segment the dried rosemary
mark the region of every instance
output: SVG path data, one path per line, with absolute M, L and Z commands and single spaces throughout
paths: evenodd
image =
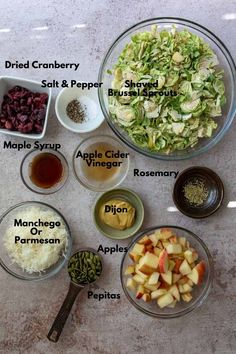
M 193 181 L 187 182 L 183 188 L 184 196 L 191 205 L 199 206 L 201 205 L 207 200 L 208 196 L 208 191 L 203 181 L 196 179 Z

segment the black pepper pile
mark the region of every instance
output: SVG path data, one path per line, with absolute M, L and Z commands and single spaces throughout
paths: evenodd
M 85 109 L 84 109 L 79 101 L 80 100 L 75 99 L 68 103 L 66 110 L 66 112 L 68 116 L 73 122 L 77 123 L 81 123 L 85 121 L 85 118 L 86 114 Z

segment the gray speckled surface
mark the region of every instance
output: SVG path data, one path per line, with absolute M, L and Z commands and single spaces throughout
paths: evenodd
M 206 154 L 194 159 L 177 163 L 154 161 L 131 152 L 132 165 L 128 177 L 123 185 L 134 189 L 143 199 L 146 211 L 144 226 L 149 226 L 161 223 L 178 224 L 191 230 L 203 238 L 214 256 L 215 270 L 214 288 L 206 303 L 199 309 L 188 317 L 169 321 L 159 321 L 142 315 L 128 303 L 122 291 L 119 279 L 119 267 L 122 254 L 104 256 L 106 272 L 99 282 L 100 291 L 104 290 L 121 294 L 121 300 L 88 300 L 85 292 L 77 302 L 69 318 L 60 342 L 56 344 L 50 343 L 46 338 L 47 332 L 62 302 L 68 288 L 68 278 L 65 270 L 51 280 L 28 284 L 17 280 L 0 270 L 0 353 L 48 354 L 91 354 L 95 353 L 108 354 L 130 353 L 197 354 L 232 354 L 236 352 L 236 294 L 235 231 L 236 227 L 235 208 L 227 208 L 228 201 L 236 201 L 236 187 L 235 176 L 236 156 L 235 122 L 228 134 L 216 147 Z M 223 40 L 235 58 L 236 1 L 231 0 L 223 1 L 219 0 L 177 1 L 172 0 L 112 1 L 104 0 L 68 1 L 62 2 L 57 0 L 24 2 L 18 0 L 5 2 L 0 0 L 1 16 L 0 22 L 1 74 L 21 76 L 36 79 L 70 79 L 74 76 L 72 71 L 3 70 L 3 60 L 40 60 L 45 62 L 56 59 L 60 61 L 77 61 L 81 63 L 76 79 L 88 81 L 96 80 L 101 59 L 111 43 L 124 29 L 141 20 L 157 16 L 178 16 L 193 20 L 207 27 Z M 45 142 L 60 142 L 63 146 L 62 151 L 70 162 L 70 175 L 69 182 L 60 192 L 50 196 L 37 196 L 26 189 L 21 182 L 19 174 L 19 166 L 25 152 L 3 151 L 3 142 L 7 136 L 0 135 L 0 158 L 0 212 L 21 201 L 30 200 L 40 200 L 56 206 L 65 216 L 72 229 L 74 240 L 74 248 L 81 246 L 92 246 L 96 248 L 100 243 L 111 247 L 115 242 L 106 239 L 97 232 L 91 220 L 92 207 L 98 195 L 81 187 L 72 175 L 71 164 L 72 153 L 83 137 L 69 132 L 59 125 L 52 108 Z M 133 167 L 149 169 L 153 168 L 181 170 L 195 164 L 209 166 L 218 172 L 225 184 L 226 192 L 224 205 L 218 213 L 203 221 L 191 220 L 177 212 L 168 212 L 167 208 L 173 205 L 171 193 L 174 180 L 170 178 L 162 179 L 148 178 L 143 189 L 143 179 L 133 179 L 132 174 Z M 95 133 L 110 132 L 105 124 Z M 34 28 L 48 26 L 47 30 L 33 30 Z M 119 244 L 128 244 L 125 240 Z M 54 97 L 58 91 L 53 90 Z

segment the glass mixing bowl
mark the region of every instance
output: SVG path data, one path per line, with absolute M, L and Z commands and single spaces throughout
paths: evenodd
M 51 206 L 45 203 L 38 202 L 32 201 L 27 201 L 16 205 L 7 210 L 0 218 L 0 246 L 0 266 L 7 272 L 13 276 L 19 279 L 29 281 L 37 281 L 46 279 L 58 273 L 63 267 L 67 262 L 70 257 L 71 252 L 72 248 L 72 239 L 69 227 L 66 221 L 63 216 L 58 210 Z M 58 261 L 48 268 L 41 272 L 37 272 L 29 273 L 25 271 L 18 265 L 12 261 L 4 244 L 4 236 L 7 229 L 13 225 L 14 220 L 20 212 L 26 211 L 31 207 L 38 207 L 43 211 L 52 213 L 53 216 L 59 217 L 60 222 L 64 224 L 67 234 L 67 245 L 64 250 L 61 250 L 60 252 Z M 47 218 L 42 222 L 54 221 L 52 218 L 52 220 Z M 27 250 L 25 250 L 25 254 L 27 258 Z M 41 247 L 45 247 L 43 243 Z
M 213 262 L 212 257 L 206 245 L 200 238 L 190 231 L 180 227 L 174 226 L 155 226 L 147 229 L 138 234 L 129 245 L 126 253 L 124 254 L 121 265 L 120 272 L 121 281 L 124 292 L 130 302 L 135 308 L 148 315 L 162 319 L 169 319 L 183 316 L 199 307 L 206 299 L 210 292 L 213 280 Z M 174 234 L 180 237 L 184 237 L 197 252 L 199 256 L 199 261 L 204 261 L 206 270 L 201 285 L 195 285 L 192 292 L 193 299 L 189 302 L 185 302 L 182 300 L 176 304 L 175 308 L 169 308 L 167 307 L 160 309 L 155 300 L 149 302 L 145 302 L 141 299 L 136 299 L 136 294 L 127 288 L 126 283 L 129 276 L 125 275 L 125 271 L 128 265 L 132 264 L 132 260 L 130 259 L 129 254 L 135 243 L 145 235 L 149 235 L 162 228 L 170 228 Z
M 103 83 L 98 93 L 101 107 L 104 115 L 110 127 L 121 140 L 136 151 L 150 157 L 163 160 L 178 160 L 191 158 L 207 151 L 218 143 L 228 130 L 234 118 L 236 111 L 236 83 L 235 64 L 228 50 L 222 42 L 212 32 L 200 25 L 184 19 L 176 18 L 155 18 L 143 21 L 131 27 L 121 34 L 110 47 L 101 65 L 99 73 L 98 81 Z M 119 56 L 126 44 L 130 42 L 131 36 L 138 32 L 149 31 L 153 24 L 158 25 L 158 29 L 161 30 L 171 28 L 174 24 L 178 31 L 186 29 L 200 37 L 209 44 L 218 57 L 219 63 L 219 69 L 224 69 L 224 80 L 226 91 L 226 95 L 227 101 L 222 110 L 222 116 L 216 118 L 218 125 L 211 138 L 203 138 L 199 140 L 198 144 L 191 148 L 180 151 L 175 151 L 169 154 L 158 152 L 153 152 L 145 148 L 137 146 L 130 138 L 126 132 L 113 121 L 108 108 L 108 102 L 107 91 L 111 86 L 113 76 L 107 73 L 108 68 L 111 70 L 116 63 Z

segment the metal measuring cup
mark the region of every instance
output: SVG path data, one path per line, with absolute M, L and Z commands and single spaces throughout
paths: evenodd
M 53 342 L 57 342 L 58 341 L 63 329 L 71 310 L 74 303 L 78 295 L 84 288 L 89 286 L 90 285 L 95 283 L 99 278 L 96 279 L 96 280 L 87 284 L 80 284 L 75 282 L 71 280 L 70 283 L 68 292 L 64 301 L 57 315 L 47 336 L 48 339 Z M 85 249 L 80 249 L 73 254 L 70 258 L 74 257 L 77 253 L 82 252 L 86 252 L 86 251 L 94 253 L 94 254 L 99 256 L 101 263 L 102 269 L 100 274 L 99 277 L 101 276 L 103 269 L 103 263 L 101 255 L 95 250 L 91 248 L 83 248 Z M 69 276 L 70 276 L 69 270 L 68 272 Z M 68 265 L 70 263 L 69 259 Z

